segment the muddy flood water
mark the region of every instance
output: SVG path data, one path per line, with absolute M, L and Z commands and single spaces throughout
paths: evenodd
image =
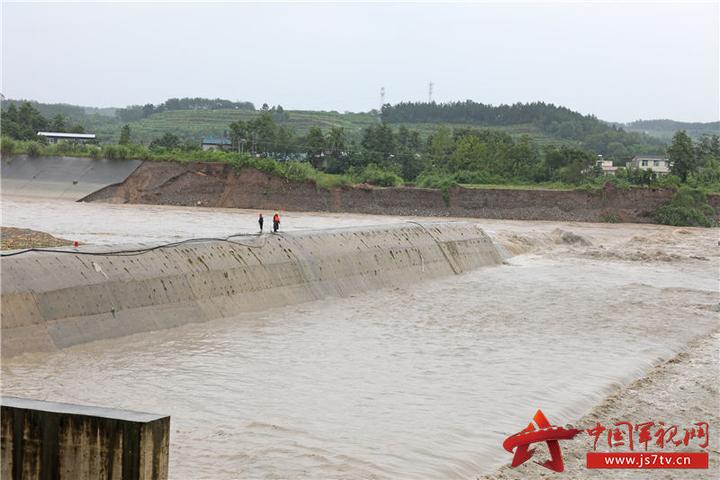
M 718 329 L 718 230 L 650 226 L 476 220 L 509 255 L 507 264 L 400 289 L 380 290 L 348 298 L 334 298 L 201 324 L 72 347 L 57 353 L 25 355 L 2 361 L 2 393 L 39 399 L 116 407 L 171 415 L 170 473 L 172 478 L 473 478 L 510 462 L 501 440 L 525 425 L 539 407 L 557 424 L 574 423 L 617 386 L 639 378 L 652 366 L 680 351 L 689 341 Z M 257 212 L 220 209 L 65 203 L 3 198 L 2 225 L 38 229 L 57 236 L 92 243 L 153 242 L 254 230 Z M 284 229 L 308 229 L 401 222 L 402 217 L 284 213 Z

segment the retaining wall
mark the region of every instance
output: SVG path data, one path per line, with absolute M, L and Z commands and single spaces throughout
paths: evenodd
M 2 259 L 2 356 L 7 357 L 27 352 L 55 350 L 77 344 L 177 326 L 333 296 L 341 297 L 367 290 L 405 285 L 428 279 L 457 274 L 483 266 L 501 264 L 502 258 L 491 239 L 477 226 L 469 223 L 419 224 L 408 223 L 397 226 L 247 237 L 237 238 L 243 245 L 220 242 L 192 244 L 157 250 L 137 256 L 87 256 L 78 254 L 30 253 Z
M 109 185 L 121 183 L 144 162 L 137 160 L 118 160 L 94 159 L 79 157 L 29 157 L 25 155 L 3 157 L 0 169 L 0 176 L 3 195 L 10 195 L 69 200 L 78 200 Z
M 90 407 L 9 397 L 2 397 L 1 464 L 0 471 L 3 479 L 30 480 L 96 480 L 100 479 L 145 480 L 165 480 L 168 475 L 170 417 L 145 413 L 96 407 Z

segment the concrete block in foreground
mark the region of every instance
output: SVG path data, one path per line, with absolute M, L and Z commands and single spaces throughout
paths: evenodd
M 170 416 L 121 410 L 41 401 L 4 396 L 1 400 L 1 467 L 0 476 L 4 479 L 129 479 L 167 479 L 168 473 Z

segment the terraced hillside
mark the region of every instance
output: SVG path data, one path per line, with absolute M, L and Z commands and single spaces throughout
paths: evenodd
M 166 133 L 172 133 L 184 139 L 199 141 L 206 136 L 221 136 L 228 131 L 228 125 L 232 122 L 240 120 L 247 121 L 257 117 L 262 112 L 230 109 L 220 109 L 218 110 L 179 110 L 157 113 L 141 120 L 129 123 L 134 141 L 146 143 Z M 369 113 L 344 113 L 317 111 L 285 111 L 285 117 L 275 119 L 279 124 L 291 127 L 297 135 L 305 135 L 311 127 L 317 125 L 324 129 L 328 129 L 333 126 L 345 128 L 346 132 L 352 137 L 359 135 L 363 128 L 378 122 L 377 116 Z M 102 142 L 117 141 L 122 123 L 118 120 L 115 124 L 98 126 L 96 131 Z
M 147 144 L 166 133 L 172 133 L 182 138 L 199 142 L 204 136 L 223 136 L 228 130 L 228 124 L 238 120 L 248 121 L 258 116 L 260 111 L 227 110 L 180 110 L 157 113 L 141 120 L 129 123 L 132 133 L 133 141 Z M 277 119 L 278 124 L 291 127 L 296 135 L 304 136 L 313 125 L 327 130 L 331 127 L 343 127 L 351 139 L 359 139 L 363 129 L 380 121 L 377 116 L 371 113 L 344 113 L 320 111 L 286 111 L 285 119 Z M 449 128 L 485 128 L 507 132 L 514 136 L 529 135 L 541 144 L 552 142 L 559 143 L 571 143 L 545 135 L 532 124 L 524 124 L 505 126 L 481 126 L 469 124 L 451 124 Z M 95 131 L 102 142 L 117 142 L 123 124 L 119 121 L 97 125 Z M 404 125 L 410 129 L 419 131 L 424 138 L 437 128 L 437 123 L 398 123 L 393 126 Z

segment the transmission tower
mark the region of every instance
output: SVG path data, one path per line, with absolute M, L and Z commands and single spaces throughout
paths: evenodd
M 380 92 L 380 106 L 382 111 L 382 107 L 385 103 L 385 94 L 386 92 L 385 87 L 381 87 Z
M 433 82 L 429 82 L 428 89 L 428 103 L 432 103 L 433 87 Z

